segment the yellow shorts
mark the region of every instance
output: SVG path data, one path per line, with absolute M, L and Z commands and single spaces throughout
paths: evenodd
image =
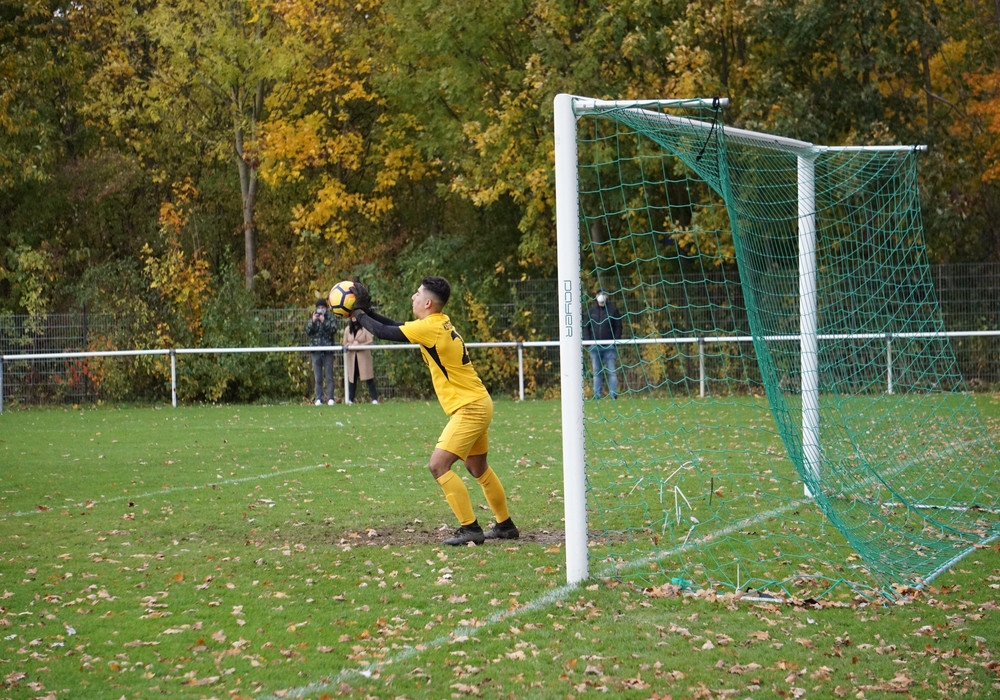
M 470 455 L 479 455 L 488 453 L 488 430 L 493 414 L 493 402 L 489 396 L 459 408 L 452 414 L 438 441 L 436 447 L 452 453 L 464 461 Z

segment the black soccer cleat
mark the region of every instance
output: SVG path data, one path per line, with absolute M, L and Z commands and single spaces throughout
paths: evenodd
M 471 542 L 477 545 L 482 545 L 487 537 L 477 521 L 469 525 L 463 525 L 456 530 L 453 536 L 443 541 L 444 544 L 454 546 L 463 545 Z
M 495 523 L 492 527 L 485 531 L 484 535 L 485 539 L 519 539 L 519 531 L 510 517 L 501 523 Z

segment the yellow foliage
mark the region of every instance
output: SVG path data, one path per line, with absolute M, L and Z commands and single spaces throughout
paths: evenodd
M 971 104 L 969 110 L 972 115 L 979 117 L 986 135 L 985 169 L 982 175 L 983 182 L 1000 182 L 1000 68 L 991 73 L 966 76 L 969 82 L 977 92 L 979 99 Z
M 303 0 L 279 4 L 275 10 L 294 32 L 295 52 L 303 69 L 294 72 L 288 82 L 276 88 L 269 101 L 273 118 L 262 125 L 260 140 L 262 148 L 261 178 L 272 187 L 294 182 L 306 183 L 303 198 L 292 206 L 291 230 L 304 239 L 320 239 L 336 244 L 340 255 L 353 255 L 357 237 L 352 235 L 359 227 L 375 225 L 394 207 L 393 194 L 403 179 L 419 180 L 428 176 L 430 168 L 409 137 L 412 130 L 420 128 L 415 119 L 406 129 L 396 114 L 392 120 L 376 116 L 380 137 L 373 139 L 369 125 L 357 119 L 358 112 L 381 113 L 383 100 L 373 92 L 370 80 L 373 70 L 368 48 L 360 48 L 351 38 L 358 28 L 350 19 L 380 12 L 380 3 L 364 0 L 347 3 L 342 0 Z
M 19 245 L 14 251 L 13 264 L 10 269 L 0 267 L 0 280 L 7 279 L 12 287 L 20 291 L 20 303 L 31 318 L 51 312 L 52 300 L 48 291 L 52 288 L 51 283 L 56 273 L 55 261 L 47 243 L 43 242 L 39 248 L 35 249 L 23 244 Z
M 185 321 L 192 336 L 196 340 L 202 336 L 202 319 L 204 303 L 211 294 L 211 279 L 209 262 L 200 256 L 200 251 L 196 249 L 189 254 L 182 248 L 181 236 L 188 220 L 188 206 L 199 194 L 189 179 L 175 184 L 173 189 L 174 201 L 161 203 L 159 224 L 165 247 L 165 252 L 157 257 L 147 243 L 142 250 L 146 272 L 151 280 L 150 287 L 158 290 L 163 298 L 169 302 Z M 160 327 L 157 332 L 165 346 L 171 344 L 168 331 Z

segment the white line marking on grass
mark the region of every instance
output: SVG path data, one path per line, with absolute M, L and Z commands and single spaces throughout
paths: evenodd
M 442 635 L 423 645 L 424 649 L 438 648 L 452 642 L 458 642 L 487 628 L 526 612 L 541 609 L 557 601 L 565 599 L 580 584 L 566 584 L 548 592 L 536 600 L 514 610 L 507 610 L 494 613 L 485 618 L 481 624 L 475 627 L 459 626 L 450 634 Z M 398 654 L 366 668 L 352 668 L 342 669 L 334 678 L 320 682 L 314 682 L 304 686 L 277 691 L 281 694 L 262 696 L 262 700 L 280 700 L 286 698 L 304 698 L 311 694 L 329 690 L 332 685 L 360 677 L 369 678 L 376 672 L 388 666 L 403 662 L 421 653 L 416 647 L 407 647 Z
M 566 599 L 580 584 L 563 584 L 521 607 L 496 612 L 483 619 L 482 623 L 474 627 L 460 626 L 447 635 L 442 635 L 423 645 L 424 649 L 439 648 L 449 643 L 461 641 L 497 624 L 525 613 L 542 609 L 558 601 Z M 365 668 L 344 668 L 332 679 L 295 688 L 281 690 L 279 694 L 262 696 L 262 700 L 280 700 L 284 698 L 300 698 L 329 689 L 331 685 L 360 677 L 369 678 L 376 672 L 386 667 L 403 662 L 417 655 L 423 651 L 412 647 L 408 647 L 396 655 Z M 606 578 L 620 572 L 624 568 L 637 568 L 651 562 L 680 553 L 714 537 L 729 534 L 738 528 L 753 525 L 810 501 L 803 499 L 788 503 L 781 507 L 740 521 L 693 542 L 681 545 L 632 562 L 626 567 L 607 566 L 595 575 L 596 579 Z
M 132 500 L 184 491 L 192 491 L 208 489 L 214 486 L 230 485 L 273 478 L 330 467 L 328 463 L 305 466 L 278 472 L 274 472 L 209 482 L 203 485 L 176 487 L 167 487 L 139 494 L 127 494 L 99 500 L 87 499 L 76 504 L 76 507 L 84 507 L 89 501 L 96 505 L 108 504 L 128 500 Z M 1 518 L 12 517 L 23 517 L 50 512 L 57 512 L 61 509 L 55 506 L 42 510 L 22 511 L 0 515 Z
M 815 503 L 811 498 L 794 499 L 777 508 L 743 519 L 691 542 L 686 541 L 670 550 L 656 552 L 618 567 L 611 565 L 605 567 L 593 577 L 597 579 L 605 578 L 628 569 L 635 569 L 694 548 L 711 539 L 731 534 L 739 529 L 754 525 L 798 507 Z M 461 626 L 448 635 L 442 635 L 424 645 L 424 649 L 437 648 L 473 635 L 480 631 L 526 612 L 532 612 L 564 599 L 579 587 L 580 583 L 563 585 L 516 609 L 497 612 L 486 617 L 481 624 L 475 627 Z M 262 696 L 263 700 L 280 700 L 284 698 L 304 698 L 310 694 L 328 690 L 333 684 L 363 677 L 370 678 L 376 672 L 388 666 L 406 661 L 421 652 L 414 647 L 408 647 L 394 656 L 365 668 L 344 668 L 332 679 L 322 682 L 316 682 L 296 688 L 281 690 L 279 695 Z M 889 474 L 894 474 L 924 460 L 914 459 L 901 465 Z M 948 562 L 951 566 L 977 547 L 973 546 Z M 946 454 L 957 449 L 958 445 L 952 445 L 939 454 Z M 871 475 L 858 488 L 869 483 L 877 476 Z M 945 569 L 941 567 L 932 575 L 937 576 Z M 744 600 L 756 600 L 747 595 Z M 974 444 L 983 441 L 977 439 Z

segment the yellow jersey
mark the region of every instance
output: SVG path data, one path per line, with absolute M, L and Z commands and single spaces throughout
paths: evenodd
M 463 340 L 452 324 L 448 316 L 442 313 L 436 313 L 421 319 L 404 323 L 400 329 L 409 341 L 420 345 L 422 356 L 430 371 L 435 392 L 445 413 L 450 415 L 466 404 L 490 396 L 475 370 L 467 353 Z

